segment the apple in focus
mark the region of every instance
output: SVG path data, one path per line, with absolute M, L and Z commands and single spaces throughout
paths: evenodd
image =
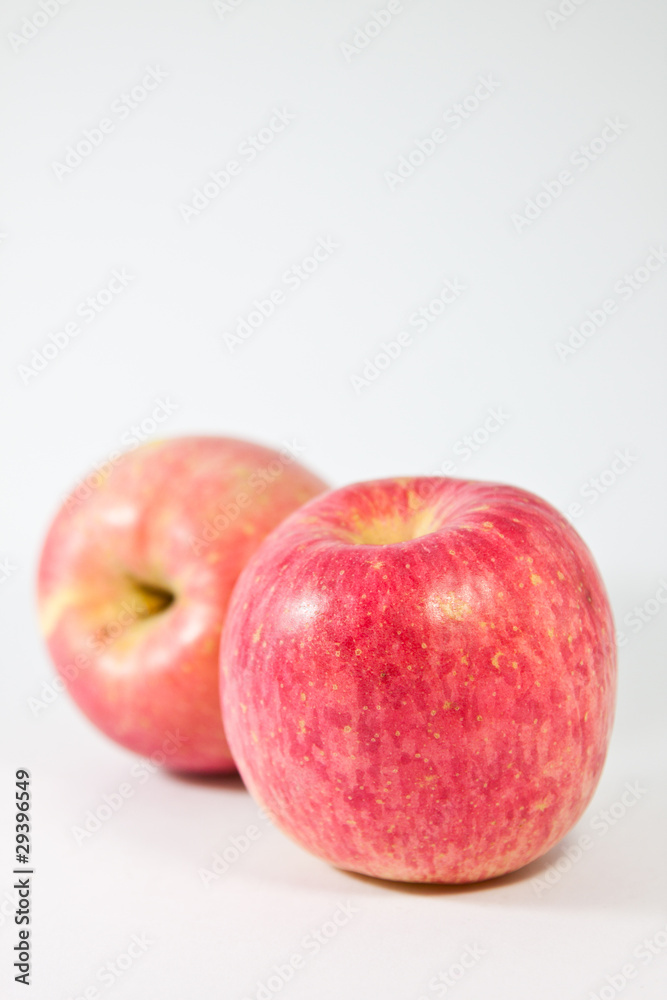
M 286 833 L 311 852 L 344 869 L 393 880 L 448 883 L 476 882 L 516 870 L 548 851 L 578 820 L 592 796 L 604 764 L 614 712 L 616 661 L 614 629 L 608 598 L 589 549 L 568 522 L 543 499 L 512 486 L 435 477 L 368 481 L 321 495 L 294 513 L 272 533 L 241 574 L 229 610 L 221 642 L 221 690 L 225 728 L 235 760 L 246 785 Z
M 38 600 L 41 624 L 53 662 L 73 698 L 92 722 L 120 744 L 142 755 L 160 754 L 172 770 L 204 772 L 234 771 L 234 764 L 222 726 L 219 696 L 219 637 L 229 598 L 239 573 L 268 533 L 296 508 L 326 488 L 323 482 L 300 465 L 289 451 L 279 452 L 240 440 L 203 436 L 178 438 L 147 444 L 123 455 L 70 494 L 47 533 L 38 573 Z

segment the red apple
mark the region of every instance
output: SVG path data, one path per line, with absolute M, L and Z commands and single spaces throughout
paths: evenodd
M 164 754 L 171 769 L 204 772 L 232 771 L 234 766 L 222 725 L 218 691 L 219 636 L 231 591 L 242 568 L 268 533 L 287 515 L 326 487 L 320 480 L 297 463 L 289 450 L 281 453 L 243 441 L 212 437 L 188 437 L 147 444 L 122 456 L 90 485 L 71 494 L 48 531 L 39 566 L 38 593 L 41 622 L 54 663 L 77 704 L 104 733 L 141 755 Z
M 577 821 L 592 796 L 604 762 L 613 716 L 616 668 L 613 620 L 601 578 L 586 545 L 561 515 L 541 498 L 511 486 L 441 478 L 416 478 L 367 482 L 333 491 L 307 503 L 272 533 L 241 574 L 229 610 L 221 644 L 223 716 L 230 745 L 243 780 L 284 831 L 313 853 L 345 869 L 394 880 L 454 883 L 477 881 L 512 872 L 548 851 Z

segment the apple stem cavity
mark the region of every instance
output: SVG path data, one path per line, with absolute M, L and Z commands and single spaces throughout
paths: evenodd
M 133 590 L 141 602 L 142 610 L 140 617 L 147 618 L 161 613 L 171 606 L 175 600 L 175 595 L 172 591 L 154 584 L 129 576 L 129 580 Z

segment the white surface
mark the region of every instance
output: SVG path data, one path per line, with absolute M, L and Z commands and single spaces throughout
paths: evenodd
M 15 53 L 7 36 L 40 9 L 36 2 L 7 0 L 0 13 L 6 100 L 0 119 L 5 158 L 0 213 L 5 358 L 1 373 L 3 514 L 0 553 L 15 569 L 0 585 L 3 660 L 0 896 L 11 886 L 11 799 L 14 768 L 31 768 L 34 794 L 34 981 L 30 997 L 65 1000 L 93 987 L 114 1000 L 254 997 L 273 969 L 300 951 L 306 964 L 279 993 L 287 998 L 436 998 L 429 982 L 472 945 L 486 952 L 447 994 L 462 998 L 587 998 L 629 961 L 638 969 L 622 996 L 661 999 L 667 983 L 667 947 L 649 963 L 632 952 L 667 926 L 664 645 L 667 616 L 662 607 L 637 633 L 623 618 L 654 596 L 667 572 L 665 536 L 665 264 L 626 302 L 613 285 L 666 239 L 666 8 L 657 0 L 588 0 L 553 29 L 545 16 L 557 3 L 410 0 L 376 39 L 347 62 L 341 48 L 381 5 L 352 0 L 244 0 L 221 18 L 207 1 L 72 1 Z M 467 890 L 403 888 L 344 875 L 312 858 L 256 818 L 256 807 L 236 781 L 186 782 L 159 772 L 140 785 L 135 759 L 97 734 L 63 696 L 36 717 L 28 705 L 54 677 L 36 628 L 32 594 L 35 560 L 48 522 L 65 490 L 112 452 L 165 395 L 179 405 L 158 433 L 218 432 L 304 447 L 303 460 L 335 484 L 385 475 L 434 472 L 452 458 L 460 475 L 507 481 L 534 490 L 562 508 L 582 503 L 576 525 L 596 554 L 623 632 L 618 717 L 608 764 L 594 802 L 566 844 L 588 832 L 594 845 L 545 893 L 534 884 L 562 854 L 562 845 L 518 875 Z M 448 279 L 463 282 L 467 291 L 371 385 L 356 395 L 350 379 Z M 275 106 L 296 117 L 193 222 L 185 223 L 178 207 L 271 118 Z M 58 180 L 52 167 L 149 68 L 158 66 L 169 75 L 72 173 Z M 122 267 L 135 277 L 128 287 L 45 368 L 25 385 L 18 370 Z M 531 226 L 518 233 L 511 218 L 616 116 L 626 128 L 586 171 L 569 164 L 574 180 Z M 288 293 L 273 315 L 232 355 L 221 338 L 259 298 L 280 287 Z M 395 192 L 384 176 L 417 141 L 442 124 L 448 138 Z M 251 849 L 206 889 L 197 872 L 253 822 L 263 831 Z M 135 792 L 94 836 L 77 846 L 71 829 L 125 781 Z M 620 309 L 565 362 L 554 346 L 611 296 Z M 329 235 L 340 246 L 298 291 L 287 289 L 282 274 Z M 489 74 L 501 85 L 458 130 L 441 116 Z M 510 417 L 467 462 L 453 449 L 499 405 Z M 580 490 L 609 466 L 617 449 L 628 450 L 634 461 L 594 503 Z M 97 973 L 125 951 L 134 933 L 154 942 L 111 987 Z M 357 911 L 317 955 L 302 939 L 331 918 L 341 900 Z M 1 995 L 26 996 L 10 979 L 15 928 L 7 918 L 0 927 Z M 647 790 L 605 834 L 598 813 L 618 801 L 628 780 Z

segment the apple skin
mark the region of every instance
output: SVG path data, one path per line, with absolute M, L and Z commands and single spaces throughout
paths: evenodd
M 82 500 L 75 491 L 60 509 L 45 539 L 38 574 L 38 600 L 41 624 L 52 659 L 75 701 L 92 722 L 115 741 L 142 755 L 160 754 L 172 771 L 227 772 L 235 770 L 222 725 L 219 698 L 218 642 L 229 598 L 240 571 L 268 533 L 293 510 L 326 488 L 324 483 L 301 466 L 290 455 L 239 440 L 205 436 L 176 438 L 148 444 L 124 454 L 102 482 Z
M 582 539 L 556 510 L 536 496 L 508 485 L 440 478 L 388 479 L 348 486 L 310 501 L 273 532 L 242 572 L 232 598 L 221 643 L 221 692 L 226 733 L 243 780 L 281 829 L 311 852 L 343 869 L 392 880 L 445 883 L 476 882 L 516 870 L 548 851 L 577 821 L 592 796 L 602 770 L 613 720 L 616 677 L 615 636 L 610 606 L 596 566 Z

